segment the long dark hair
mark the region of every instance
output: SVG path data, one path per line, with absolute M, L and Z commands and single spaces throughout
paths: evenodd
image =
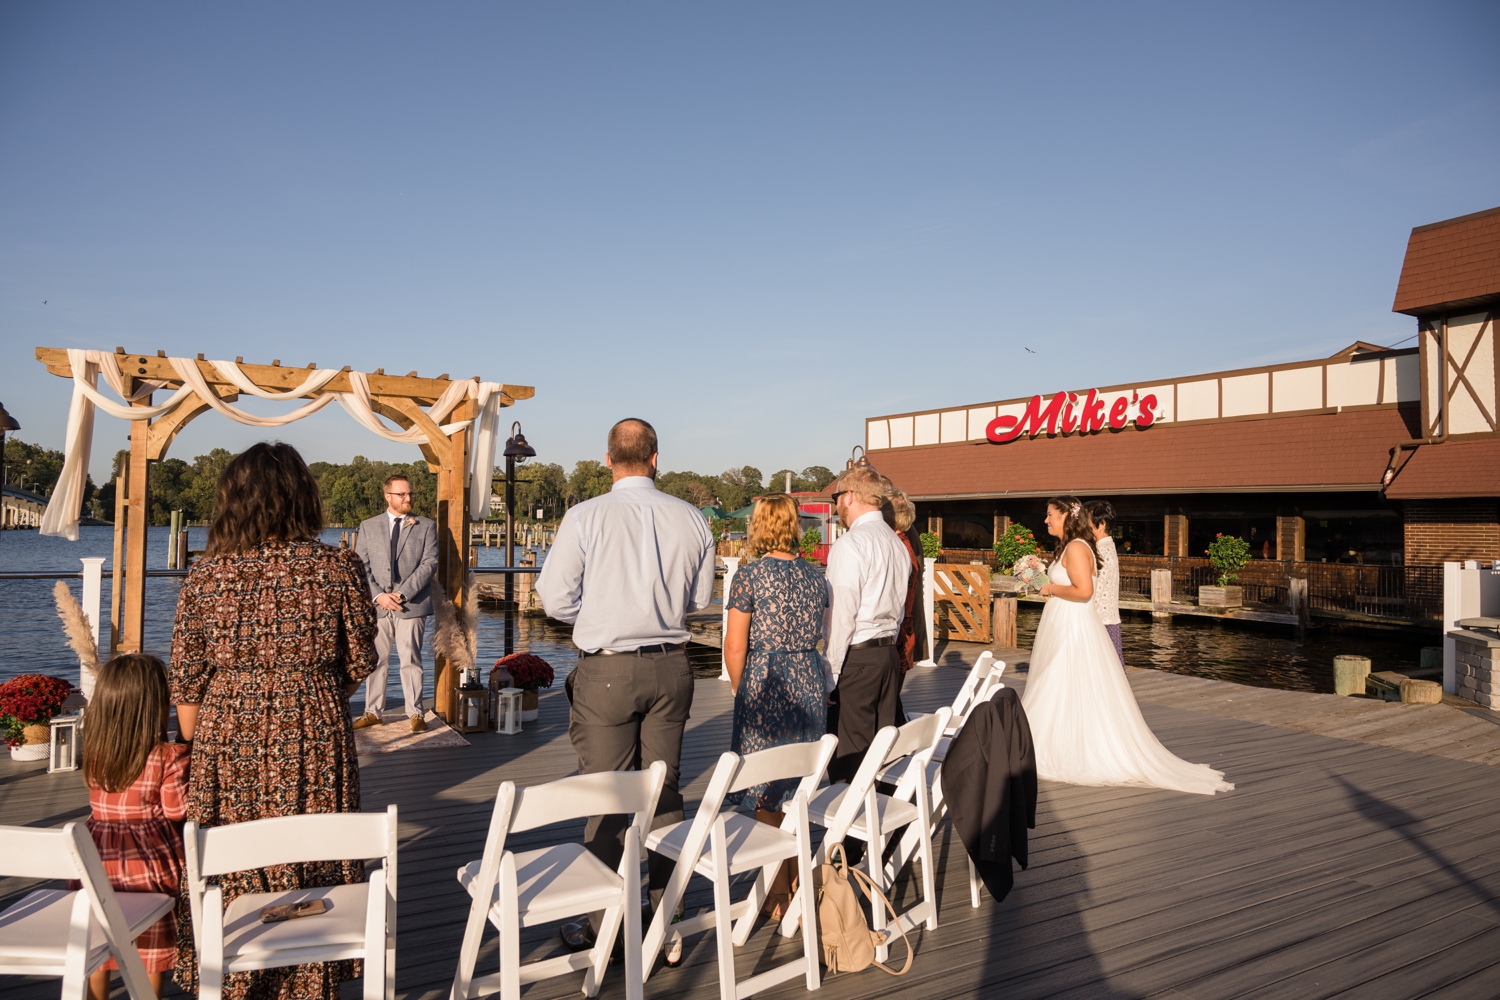
M 1065 518 L 1063 535 L 1057 542 L 1054 553 L 1054 561 L 1060 561 L 1067 546 L 1073 539 L 1081 539 L 1086 542 L 1098 568 L 1102 568 L 1102 561 L 1099 556 L 1093 536 L 1091 524 L 1087 513 L 1079 499 L 1069 494 L 1048 500 L 1048 506 L 1064 514 Z
M 250 550 L 269 540 L 304 541 L 315 540 L 324 523 L 319 486 L 296 449 L 285 443 L 262 441 L 234 458 L 225 468 L 217 483 L 217 515 L 209 531 L 205 553 L 206 557 Z
M 139 778 L 155 745 L 166 741 L 170 705 L 168 677 L 164 663 L 155 657 L 140 652 L 116 655 L 101 667 L 81 728 L 82 771 L 86 784 L 113 793 L 124 792 Z

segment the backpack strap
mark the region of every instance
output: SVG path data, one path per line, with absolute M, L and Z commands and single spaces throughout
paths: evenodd
M 906 948 L 906 956 L 905 963 L 899 971 L 892 970 L 879 960 L 872 963 L 895 977 L 905 974 L 911 967 L 913 959 L 912 947 L 898 917 L 889 901 L 864 872 L 854 867 L 846 867 L 847 874 L 854 876 L 854 880 L 874 905 L 882 905 L 890 917 L 890 924 L 894 926 Z M 843 847 L 841 843 L 836 845 L 843 860 Z

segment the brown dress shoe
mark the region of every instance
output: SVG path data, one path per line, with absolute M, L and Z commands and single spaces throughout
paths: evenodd
M 353 722 L 353 728 L 357 730 L 379 725 L 382 725 L 382 719 L 377 715 L 372 712 L 367 712 Z
M 412 732 L 417 733 L 426 732 L 429 728 L 422 715 L 412 714 L 410 717 L 411 728 Z

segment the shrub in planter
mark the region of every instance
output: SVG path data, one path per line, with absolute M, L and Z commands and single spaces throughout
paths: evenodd
M 941 549 L 941 543 L 939 538 L 936 534 L 928 532 L 923 532 L 920 536 L 920 540 L 922 548 L 922 554 L 924 558 L 939 558 L 939 554 Z
M 30 674 L 16 677 L 0 685 L 0 737 L 12 748 L 26 744 L 46 742 L 50 735 L 47 729 L 50 719 L 59 714 L 64 702 L 72 691 L 72 685 L 66 680 L 45 675 Z M 33 726 L 31 734 L 25 731 Z M 41 734 L 40 739 L 36 738 L 39 729 Z
M 802 558 L 811 561 L 816 561 L 815 552 L 817 548 L 821 543 L 821 533 L 815 529 L 809 529 L 803 533 L 800 545 Z
M 1017 562 L 1027 556 L 1040 554 L 1042 550 L 1037 544 L 1031 530 L 1020 524 L 1012 523 L 994 546 L 997 569 L 1002 572 L 1012 572 Z
M 1218 587 L 1226 587 L 1237 578 L 1237 571 L 1245 566 L 1249 559 L 1250 545 L 1243 539 L 1218 533 L 1205 552 L 1214 568 L 1220 572 L 1217 582 Z

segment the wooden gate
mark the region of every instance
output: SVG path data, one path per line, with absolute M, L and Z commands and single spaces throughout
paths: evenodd
M 934 598 L 938 637 L 960 641 L 988 643 L 993 642 L 991 618 L 990 569 L 984 565 L 953 564 L 939 563 L 934 565 Z

